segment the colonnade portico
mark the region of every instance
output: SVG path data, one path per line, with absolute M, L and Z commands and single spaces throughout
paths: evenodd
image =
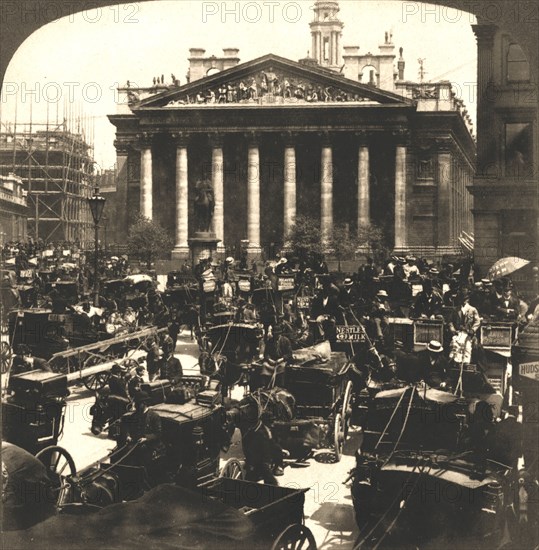
M 192 167 L 189 163 L 189 132 L 170 133 L 175 145 L 175 246 L 172 257 L 179 259 L 189 257 L 189 240 L 193 222 L 189 220 L 189 185 Z M 261 252 L 261 165 L 259 145 L 260 132 L 246 133 L 247 171 L 245 184 L 247 193 L 247 205 L 245 235 L 248 241 L 248 252 L 250 256 L 259 256 Z M 323 242 L 329 242 L 335 218 L 340 214 L 334 211 L 334 144 L 331 133 L 320 132 L 320 234 Z M 282 180 L 283 192 L 283 241 L 285 245 L 294 225 L 298 209 L 297 166 L 297 133 L 283 132 L 283 154 L 284 167 Z M 220 242 L 218 252 L 225 253 L 225 209 L 224 205 L 225 187 L 224 167 L 225 159 L 223 144 L 226 139 L 226 133 L 216 133 L 208 135 L 211 154 L 211 180 L 215 203 L 211 230 Z M 357 228 L 366 227 L 371 221 L 370 161 L 368 131 L 348 133 L 357 145 L 357 175 L 355 183 L 357 187 Z M 406 146 L 399 142 L 395 148 L 395 249 L 406 248 Z M 153 201 L 152 162 L 152 148 L 147 136 L 139 142 L 140 158 L 140 214 L 152 220 L 154 207 L 159 208 Z M 393 205 L 388 205 L 389 213 Z

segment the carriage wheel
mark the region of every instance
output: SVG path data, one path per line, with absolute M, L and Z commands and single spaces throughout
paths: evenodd
M 66 478 L 76 475 L 76 469 L 74 461 L 70 454 L 63 448 L 59 446 L 50 446 L 40 451 L 36 456 L 46 467 L 48 476 L 53 485 L 53 489 L 56 500 L 56 505 L 61 506 L 66 500 L 69 490 L 69 484 Z
M 245 473 L 242 462 L 236 458 L 229 458 L 220 470 L 219 474 L 219 478 L 239 479 L 241 480 L 245 479 Z
M 12 348 L 8 342 L 2 341 L 0 344 L 0 365 L 1 373 L 3 374 L 9 371 L 12 361 Z
M 343 417 L 341 413 L 337 413 L 334 420 L 334 427 L 333 431 L 334 439 L 334 447 L 336 463 L 340 461 L 343 453 L 345 434 L 343 427 L 344 423 Z
M 91 391 L 97 391 L 103 388 L 108 382 L 109 377 L 109 373 L 103 372 L 83 378 L 83 382 L 86 388 Z
M 289 526 L 279 535 L 270 550 L 316 550 L 317 548 L 315 539 L 310 529 L 301 524 L 293 524 Z
M 352 412 L 351 407 L 351 403 L 353 387 L 353 383 L 350 381 L 348 381 L 346 386 L 342 403 L 342 413 L 341 411 L 343 422 L 343 431 L 346 439 L 350 425 L 351 421 Z

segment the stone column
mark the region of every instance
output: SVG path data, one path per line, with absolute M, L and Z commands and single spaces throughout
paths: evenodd
M 296 202 L 297 198 L 296 179 L 296 153 L 294 145 L 289 141 L 285 143 L 284 158 L 284 214 L 283 233 L 285 245 L 287 242 L 295 222 L 296 214 Z
M 212 185 L 214 193 L 214 197 L 215 203 L 213 221 L 213 231 L 216 237 L 220 242 L 217 249 L 224 252 L 224 156 L 222 144 L 222 140 L 219 136 L 211 137 L 212 153 Z
M 117 191 L 116 189 L 118 210 L 115 214 L 114 219 L 110 218 L 114 233 L 113 239 L 117 242 L 125 242 L 128 232 L 128 219 L 127 215 L 128 209 L 127 199 L 128 195 L 128 160 L 130 144 L 122 141 L 116 140 L 114 144 L 117 152 Z
M 152 167 L 152 151 L 151 142 L 147 137 L 141 144 L 141 160 L 140 183 L 140 214 L 149 219 L 153 219 L 153 190 Z
M 260 158 L 258 144 L 254 136 L 249 136 L 248 149 L 248 165 L 247 198 L 248 205 L 247 220 L 247 237 L 249 242 L 248 249 L 248 253 L 252 256 L 257 256 L 261 253 L 260 242 Z
M 358 155 L 358 216 L 357 221 L 359 230 L 362 227 L 366 227 L 370 225 L 370 166 L 369 149 L 366 141 L 366 137 L 361 136 L 360 141 Z
M 396 149 L 395 172 L 395 249 L 400 250 L 405 249 L 407 245 L 406 210 L 406 187 L 407 183 L 406 172 L 406 165 L 407 147 L 401 144 L 397 144 Z
M 321 237 L 322 241 L 327 243 L 331 237 L 333 226 L 333 165 L 332 148 L 326 140 L 322 145 L 321 156 Z
M 453 216 L 451 194 L 451 157 L 449 151 L 439 150 L 437 160 L 437 247 L 451 245 L 452 232 L 451 229 L 451 221 Z
M 188 205 L 188 157 L 187 140 L 186 136 L 174 136 L 176 140 L 176 172 L 175 176 L 176 198 L 176 221 L 175 248 L 173 252 L 173 259 L 183 259 L 189 257 L 189 246 L 188 242 L 189 234 Z
M 493 113 L 495 98 L 495 91 L 492 86 L 493 82 L 493 58 L 494 38 L 497 29 L 495 25 L 471 25 L 476 37 L 478 49 L 477 82 L 477 170 L 479 175 L 486 175 L 489 168 L 495 170 L 496 156 L 496 137 L 492 127 L 494 118 Z
M 316 34 L 313 33 L 312 38 L 312 46 L 311 55 L 310 53 L 311 58 L 316 58 L 317 46 Z

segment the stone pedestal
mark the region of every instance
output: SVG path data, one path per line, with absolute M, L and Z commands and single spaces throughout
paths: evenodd
M 201 259 L 206 259 L 210 257 L 215 258 L 216 256 L 218 245 L 222 240 L 216 238 L 215 234 L 210 232 L 196 232 L 193 238 L 189 238 L 189 257 L 193 266 L 197 265 Z

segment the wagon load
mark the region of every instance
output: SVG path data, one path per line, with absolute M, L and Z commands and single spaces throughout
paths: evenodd
M 28 530 L 4 534 L 7 547 L 14 549 L 30 548 L 38 539 L 42 547 L 53 548 L 65 545 L 66 533 L 77 533 L 77 537 L 70 537 L 70 548 L 83 550 L 107 548 L 111 550 L 129 548 L 145 550 L 156 547 L 193 548 L 237 548 L 253 533 L 253 525 L 249 518 L 239 511 L 216 500 L 210 500 L 205 493 L 190 491 L 174 485 L 161 485 L 148 492 L 138 500 L 110 506 L 92 514 L 77 515 L 65 513 L 51 518 Z

